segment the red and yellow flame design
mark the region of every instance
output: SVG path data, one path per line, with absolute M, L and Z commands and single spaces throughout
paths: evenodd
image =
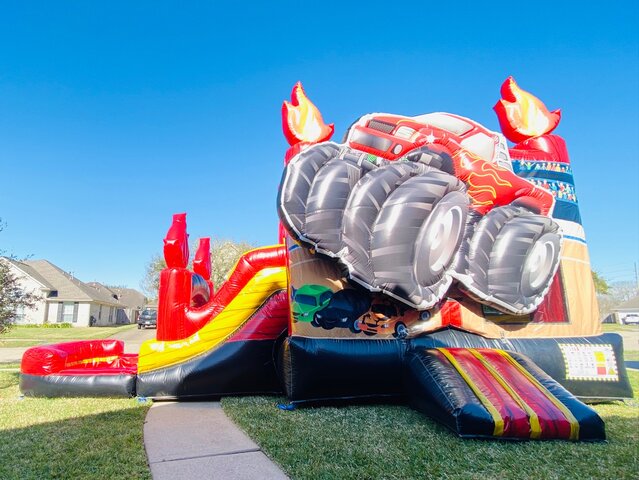
M 475 205 L 489 206 L 493 206 L 496 202 L 498 194 L 498 190 L 507 189 L 513 187 L 511 183 L 503 177 L 503 171 L 496 168 L 494 165 L 484 161 L 479 161 L 477 171 L 472 171 L 469 176 L 467 181 L 468 189 L 468 193 L 473 199 Z
M 284 101 L 282 108 L 283 131 L 288 143 L 292 146 L 302 142 L 307 143 L 317 143 L 329 140 L 334 131 L 334 125 L 324 123 L 321 113 L 313 103 L 309 100 L 304 91 L 301 82 L 297 82 L 293 88 L 291 96 L 291 102 Z
M 494 106 L 503 134 L 513 142 L 518 143 L 531 138 L 547 134 L 554 130 L 560 121 L 561 115 L 560 109 L 550 112 L 541 100 L 518 86 L 513 77 L 508 77 L 502 85 L 501 90 L 502 99 Z
M 552 209 L 554 202 L 552 194 L 545 190 L 537 187 L 533 184 L 509 171 L 489 162 L 466 150 L 459 148 L 453 155 L 455 175 L 467 185 L 467 192 L 472 200 L 472 209 L 483 215 L 496 206 L 510 204 L 517 200 L 543 215 L 547 215 Z

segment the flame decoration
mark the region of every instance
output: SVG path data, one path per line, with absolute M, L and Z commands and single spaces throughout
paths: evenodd
M 494 206 L 499 195 L 497 189 L 506 188 L 512 188 L 512 183 L 502 176 L 503 170 L 471 153 L 472 152 L 464 152 L 462 159 L 470 173 L 465 181 L 467 182 L 468 188 L 467 192 L 473 200 L 473 204 L 477 206 Z
M 291 102 L 284 101 L 282 108 L 283 131 L 288 143 L 292 146 L 302 142 L 309 143 L 318 143 L 330 139 L 334 132 L 334 124 L 326 125 L 319 110 L 307 97 L 302 86 L 301 82 L 297 82 L 293 88 L 291 95 Z
M 550 112 L 546 107 L 543 102 L 533 95 L 519 87 L 513 77 L 508 77 L 502 85 L 501 90 L 502 99 L 493 107 L 497 114 L 501 129 L 504 135 L 513 142 L 518 143 L 531 138 L 547 134 L 553 131 L 559 123 L 561 116 L 560 109 Z

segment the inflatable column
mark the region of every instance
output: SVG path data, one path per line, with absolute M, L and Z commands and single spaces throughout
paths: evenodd
M 539 99 L 518 87 L 513 78 L 509 77 L 501 87 L 502 99 L 494 106 L 503 134 L 516 145 L 509 149 L 514 172 L 538 186 L 550 191 L 556 199 L 552 216 L 562 229 L 564 238 L 560 267 L 549 294 L 534 316 L 533 322 L 565 324 L 570 323 L 580 324 L 585 335 L 599 332 L 598 310 L 587 247 L 576 195 L 571 165 L 565 142 L 562 138 L 551 133 L 559 123 L 561 115 L 559 109 L 550 113 Z

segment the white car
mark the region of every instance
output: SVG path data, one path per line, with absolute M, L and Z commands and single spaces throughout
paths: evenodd
M 627 325 L 639 325 L 639 314 L 635 313 L 630 313 L 625 316 L 623 320 L 623 323 Z

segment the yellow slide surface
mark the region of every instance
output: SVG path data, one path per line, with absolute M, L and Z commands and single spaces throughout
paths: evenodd
M 254 275 L 244 287 L 222 311 L 197 332 L 185 339 L 174 341 L 164 341 L 150 340 L 143 343 L 141 347 L 138 362 L 138 373 L 144 373 L 174 365 L 184 362 L 213 349 L 221 344 L 243 325 L 264 302 L 274 293 L 287 287 L 287 273 L 285 267 L 264 268 Z

